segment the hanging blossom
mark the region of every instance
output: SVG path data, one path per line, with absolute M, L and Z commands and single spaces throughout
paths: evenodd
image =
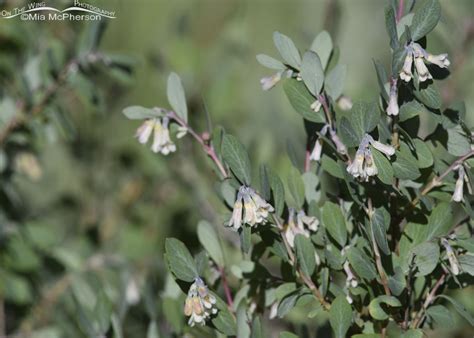
M 176 146 L 171 139 L 169 133 L 169 117 L 164 117 L 162 118 L 154 118 L 148 119 L 137 129 L 136 136 L 141 144 L 146 144 L 150 138 L 151 134 L 154 134 L 151 148 L 154 153 L 160 153 L 166 155 L 172 152 L 176 152 Z M 185 128 L 181 127 L 178 130 L 178 136 L 180 137 L 184 136 L 186 132 Z
M 216 314 L 218 310 L 216 306 L 216 298 L 211 294 L 209 292 L 207 287 L 201 278 L 197 277 L 192 285 L 191 285 L 186 298 L 185 303 L 184 311 L 185 315 L 190 317 L 188 321 L 188 325 L 193 326 L 197 323 L 201 325 L 205 325 L 206 320 L 210 318 L 212 315 Z
M 301 234 L 307 237 L 309 237 L 311 233 L 313 233 L 317 231 L 319 224 L 319 220 L 315 217 L 306 215 L 304 211 L 300 210 L 297 214 L 295 208 L 290 208 L 289 213 L 288 222 L 284 232 L 284 234 L 289 244 L 293 249 L 294 245 L 294 239 L 297 234 Z
M 271 89 L 280 81 L 282 77 L 282 73 L 280 72 L 278 72 L 270 76 L 261 78 L 260 83 L 262 87 L 263 90 L 267 91 Z
M 343 268 L 346 275 L 346 286 L 347 292 L 346 299 L 350 305 L 351 304 L 353 303 L 353 300 L 350 294 L 350 293 L 349 287 L 356 287 L 358 286 L 358 282 L 350 267 L 349 262 L 347 259 L 343 265 Z
M 408 82 L 413 78 L 412 68 L 413 62 L 418 76 L 419 81 L 422 82 L 433 78 L 426 66 L 425 61 L 429 63 L 434 64 L 441 68 L 446 68 L 450 65 L 450 61 L 448 59 L 448 54 L 444 53 L 445 54 L 434 55 L 430 54 L 425 50 L 417 43 L 411 42 L 406 48 L 407 54 L 405 59 L 404 64 L 400 73 L 400 78 L 406 82 Z
M 451 268 L 451 270 L 454 275 L 458 275 L 460 272 L 460 266 L 455 253 L 453 249 L 450 245 L 447 239 L 443 238 L 441 238 L 441 244 L 445 247 L 447 255 L 448 260 Z
M 399 114 L 398 97 L 398 92 L 397 88 L 396 83 L 392 83 L 390 90 L 389 102 L 386 111 L 388 116 L 396 116 Z
M 241 186 L 238 191 L 236 200 L 234 204 L 232 216 L 227 225 L 237 230 L 244 224 L 248 224 L 252 226 L 256 224 L 265 223 L 270 213 L 274 211 L 274 208 L 267 202 L 252 188 L 245 186 Z
M 320 136 L 319 136 L 316 141 L 312 151 L 310 155 L 310 161 L 312 161 L 319 162 L 321 158 L 323 142 L 322 138 L 320 137 L 321 136 L 325 136 L 326 135 L 330 125 L 326 125 L 320 130 L 319 134 Z
M 464 168 L 463 165 L 459 165 L 456 169 L 457 169 L 458 177 L 455 185 L 455 189 L 454 192 L 452 196 L 452 201 L 459 202 L 463 201 L 464 187 L 464 183 L 466 183 L 468 189 L 468 193 L 472 195 L 472 191 L 468 176 L 467 176 Z
M 312 161 L 319 162 L 321 158 L 322 152 L 323 141 L 322 136 L 325 136 L 329 131 L 329 135 L 331 139 L 337 148 L 337 152 L 343 155 L 347 155 L 347 149 L 340 139 L 335 130 L 331 129 L 329 125 L 325 125 L 319 132 L 319 136 L 316 141 L 312 151 L 310 155 L 310 160 Z
M 360 144 L 356 153 L 354 161 L 347 167 L 347 172 L 351 174 L 351 175 L 364 181 L 368 181 L 369 177 L 374 176 L 378 174 L 378 170 L 375 164 L 370 145 L 372 145 L 376 149 L 388 156 L 392 156 L 395 152 L 395 148 L 389 145 L 384 144 L 378 141 L 375 141 L 369 134 L 365 134 Z

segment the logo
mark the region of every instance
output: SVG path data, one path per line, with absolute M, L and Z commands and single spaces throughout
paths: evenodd
M 99 21 L 103 19 L 116 19 L 115 11 L 106 10 L 98 7 L 78 0 L 74 0 L 73 6 L 61 10 L 46 5 L 46 2 L 36 2 L 30 3 L 26 6 L 1 11 L 0 16 L 4 19 L 9 19 L 18 18 L 23 21 Z

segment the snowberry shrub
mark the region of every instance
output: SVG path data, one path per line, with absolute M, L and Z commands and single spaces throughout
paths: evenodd
M 189 326 L 206 326 L 228 336 L 249 337 L 264 337 L 268 321 L 285 318 L 296 305 L 305 309 L 293 323 L 323 323 L 328 320 L 335 336 L 397 336 L 422 337 L 424 329 L 445 325 L 453 318 L 447 306 L 454 308 L 472 325 L 474 320 L 462 305 L 446 294 L 451 289 L 465 287 L 474 271 L 474 259 L 471 232 L 472 222 L 472 134 L 464 122 L 465 108 L 461 103 L 444 108 L 435 82 L 447 75 L 450 63 L 447 53 L 436 55 L 429 46 L 427 36 L 438 23 L 441 10 L 437 0 L 427 0 L 410 9 L 403 8 L 403 1 L 390 3 L 384 12 L 392 59 L 388 71 L 379 61 L 374 61 L 380 91 L 375 102 L 353 101 L 343 94 L 346 66 L 339 62 L 339 54 L 327 32 L 320 32 L 308 48 L 298 49 L 290 38 L 278 32 L 272 35 L 279 58 L 261 54 L 256 59 L 274 73 L 260 80 L 264 91 L 281 85 L 292 106 L 304 121 L 307 133 L 305 162 L 291 169 L 288 177 L 280 177 L 277 172 L 262 164 L 255 173 L 245 148 L 236 138 L 220 128 L 200 134 L 188 123 L 188 111 L 181 79 L 174 73 L 169 76 L 167 93 L 170 108 L 128 107 L 123 112 L 130 119 L 144 120 L 136 135 L 140 143 L 145 144 L 151 139 L 151 151 L 165 155 L 179 150 L 172 139 L 188 135 L 195 139 L 212 161 L 220 186 L 220 197 L 229 210 L 224 227 L 239 234 L 241 254 L 229 256 L 233 244 L 219 240 L 215 227 L 204 221 L 198 225 L 198 237 L 206 252 L 193 257 L 182 241 L 170 238 L 166 242 L 166 258 L 171 274 L 186 294 L 183 316 L 189 317 Z M 438 125 L 432 134 L 422 136 L 423 120 Z M 286 332 L 279 336 L 292 337 L 292 333 Z M 331 181 L 322 188 L 322 180 Z

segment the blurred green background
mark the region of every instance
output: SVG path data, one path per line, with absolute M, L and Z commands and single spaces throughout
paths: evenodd
M 213 125 L 221 125 L 240 138 L 249 149 L 255 168 L 261 163 L 268 163 L 280 171 L 288 167 L 287 148 L 293 148 L 302 161 L 305 138 L 302 120 L 291 108 L 281 88 L 263 92 L 258 79 L 271 74 L 256 62 L 255 55 L 261 53 L 276 56 L 271 34 L 277 30 L 291 37 L 303 51 L 322 29 L 328 30 L 341 51 L 341 61 L 349 66 L 344 94 L 354 99 L 373 100 L 379 95 L 372 59 L 379 59 L 388 69 L 390 52 L 384 24 L 385 1 L 377 0 L 225 0 L 145 0 L 123 1 L 89 1 L 116 13 L 117 19 L 109 20 L 99 51 L 132 57 L 135 69 L 131 77 L 105 78 L 98 76 L 89 84 L 89 95 L 100 97 L 97 105 L 76 95 L 66 95 L 72 128 L 54 138 L 35 138 L 34 150 L 41 168 L 41 177 L 35 181 L 20 171 L 14 174 L 13 181 L 17 191 L 17 213 L 11 222 L 4 222 L 3 228 L 18 224 L 13 241 L 4 242 L 2 267 L 16 270 L 15 280 L 3 283 L 7 323 L 7 332 L 16 332 L 20 328 L 47 328 L 49 333 L 69 332 L 67 321 L 74 313 L 49 312 L 59 297 L 48 299 L 52 286 L 71 272 L 74 276 L 78 268 L 98 263 L 92 259 L 109 259 L 126 268 L 113 275 L 105 270 L 97 274 L 115 286 L 133 276 L 142 291 L 145 280 L 156 279 L 156 293 L 164 288 L 163 242 L 166 237 L 175 236 L 197 249 L 195 227 L 200 218 L 214 222 L 223 237 L 233 243 L 238 237 L 222 227 L 226 210 L 216 195 L 215 177 L 205 156 L 190 137 L 177 141 L 178 152 L 167 157 L 153 154 L 148 147 L 140 146 L 133 136 L 139 123 L 125 119 L 121 112 L 124 107 L 134 105 L 167 107 L 166 78 L 172 70 L 182 77 L 190 107 L 190 122 L 198 131 L 205 131 L 205 108 L 211 113 Z M 442 0 L 443 15 L 441 23 L 429 37 L 428 50 L 435 54 L 447 52 L 452 63 L 451 77 L 439 83 L 446 104 L 462 99 L 466 102 L 468 119 L 474 124 L 474 85 L 472 78 L 474 67 L 474 0 Z M 14 64 L 22 68 L 29 57 L 48 49 L 53 39 L 68 49 L 85 24 L 80 22 L 27 22 L 0 19 L 0 41 L 17 35 L 29 42 L 18 47 L 21 58 L 14 57 L 8 46 L 0 44 L 2 65 Z M 144 308 L 134 307 L 123 328 L 130 337 L 143 336 L 148 322 Z M 95 295 L 87 276 L 71 283 L 78 293 Z M 25 1 L 0 1 L 2 8 L 20 6 Z M 66 7 L 70 1 L 46 1 L 56 7 Z M 165 332 L 176 324 L 160 323 Z M 473 310 L 474 302 L 464 301 Z M 9 81 L 5 76 L 2 85 Z

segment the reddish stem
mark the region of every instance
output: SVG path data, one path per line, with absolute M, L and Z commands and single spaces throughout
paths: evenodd
M 403 14 L 404 10 L 404 0 L 399 0 L 399 4 L 397 13 L 396 18 L 396 19 L 397 24 L 400 20 Z
M 228 283 L 225 273 L 225 271 L 223 267 L 219 267 L 219 272 L 221 276 L 221 279 L 224 291 L 229 308 L 232 308 L 233 306 L 233 298 Z

